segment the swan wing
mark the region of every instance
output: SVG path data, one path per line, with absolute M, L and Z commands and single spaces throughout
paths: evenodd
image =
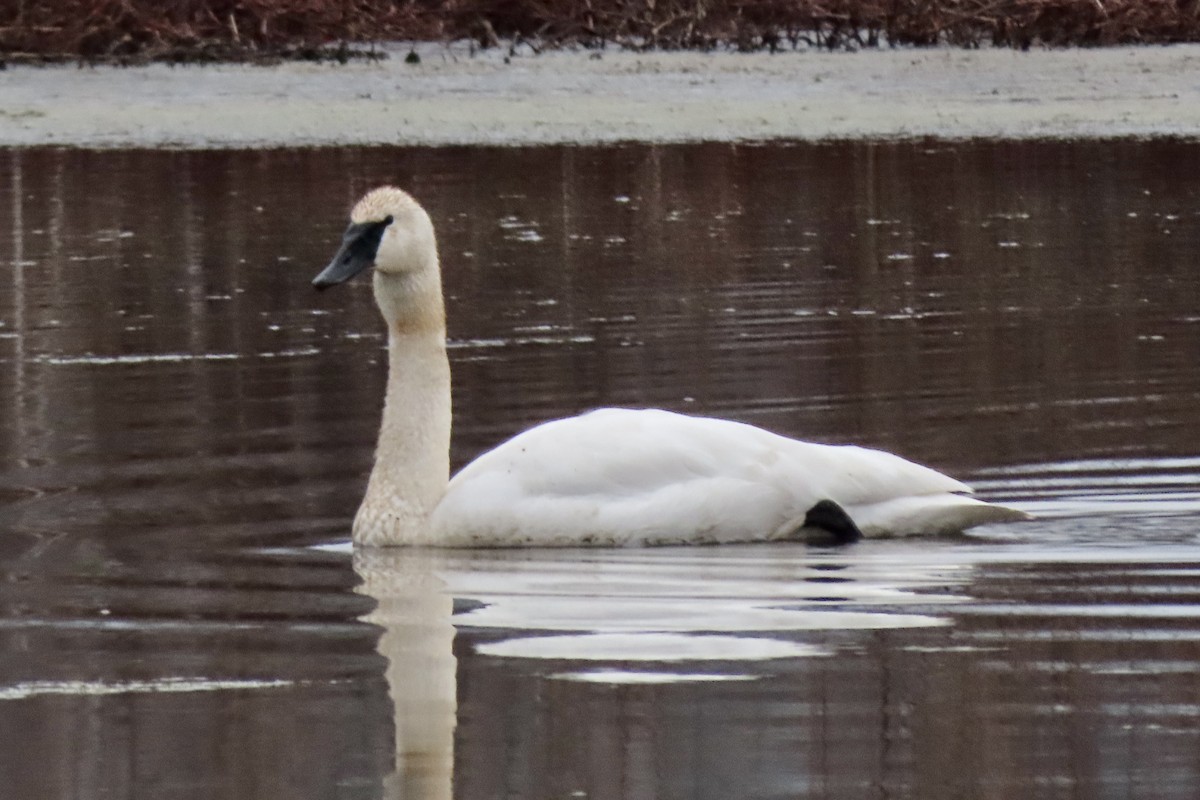
M 970 491 L 959 482 L 888 453 L 856 447 L 821 445 L 789 439 L 746 424 L 657 410 L 603 409 L 575 417 L 544 423 L 521 434 L 478 458 L 455 476 L 431 518 L 438 541 L 457 546 L 655 544 L 765 540 L 793 534 L 811 507 L 824 498 L 865 514 L 877 535 L 887 523 L 886 502 Z M 904 506 L 904 515 L 911 521 L 914 507 Z

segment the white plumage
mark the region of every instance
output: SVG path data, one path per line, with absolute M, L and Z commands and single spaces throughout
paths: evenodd
M 386 187 L 370 192 L 356 207 L 341 251 L 314 282 L 319 289 L 345 280 L 374 263 L 376 300 L 389 326 L 389 382 L 375 466 L 354 526 L 355 543 L 454 546 L 602 546 L 762 541 L 795 536 L 816 504 L 834 502 L 835 526 L 843 511 L 864 536 L 887 536 L 956 532 L 975 525 L 1029 518 L 1023 512 L 974 500 L 965 484 L 889 453 L 851 446 L 818 445 L 786 438 L 746 424 L 656 410 L 604 409 L 536 426 L 477 458 L 448 482 L 450 386 L 439 269 L 431 221 L 419 205 L 401 190 Z
M 450 483 L 431 520 L 441 542 L 469 547 L 497 540 L 523 545 L 598 545 L 716 543 L 779 539 L 795 534 L 811 508 L 823 499 L 841 505 L 865 535 L 910 535 L 957 531 L 986 522 L 1012 520 L 1025 515 L 964 496 L 970 489 L 956 480 L 886 452 L 857 447 L 812 444 L 783 437 L 746 424 L 656 410 L 602 409 L 584 415 L 545 423 L 517 436 L 467 465 Z

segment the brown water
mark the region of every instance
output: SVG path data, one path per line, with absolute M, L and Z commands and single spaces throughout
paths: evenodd
M 196 797 L 721 798 L 1195 798 L 1200 791 L 1200 275 L 1200 197 L 1192 182 L 1200 147 L 1176 142 L 1126 142 L 213 152 L 0 151 L 0 796 L 22 798 Z M 840 551 L 784 545 L 621 552 L 347 554 L 343 542 L 369 466 L 383 387 L 383 339 L 366 280 L 317 296 L 307 283 L 335 248 L 351 201 L 382 180 L 405 184 L 429 207 L 441 234 L 455 381 L 455 464 L 536 421 L 605 404 L 653 405 L 743 419 L 792 436 L 881 446 L 971 480 L 984 494 L 1037 512 L 1042 520 L 951 540 L 869 542 Z

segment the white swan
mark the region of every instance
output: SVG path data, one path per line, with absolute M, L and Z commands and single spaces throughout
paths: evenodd
M 375 464 L 353 526 L 353 541 L 359 545 L 508 546 L 648 545 L 761 541 L 794 537 L 804 529 L 821 529 L 846 542 L 864 535 L 898 535 L 955 532 L 982 523 L 1029 519 L 1024 512 L 976 501 L 963 483 L 888 453 L 849 446 L 818 445 L 785 438 L 745 424 L 655 410 L 604 409 L 539 425 L 484 454 L 449 480 L 451 393 L 440 270 L 433 226 L 426 212 L 410 195 L 392 186 L 369 191 L 355 206 L 339 252 L 313 282 L 319 290 L 344 281 L 374 264 L 374 296 L 388 327 L 389 376 Z

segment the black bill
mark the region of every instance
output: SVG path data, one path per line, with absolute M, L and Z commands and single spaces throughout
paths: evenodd
M 374 264 L 378 248 L 386 228 L 394 219 L 389 215 L 384 220 L 364 223 L 352 224 L 347 228 L 340 248 L 330 263 L 312 282 L 316 289 L 321 290 L 337 284 L 343 283 Z

